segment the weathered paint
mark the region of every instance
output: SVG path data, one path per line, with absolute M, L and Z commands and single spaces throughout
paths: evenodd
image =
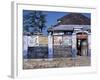
M 76 42 L 76 34 L 74 32 L 72 35 L 72 56 L 74 59 L 77 55 Z
M 46 45 L 48 44 L 48 37 L 46 36 L 41 36 L 40 34 L 39 39 L 39 44 Z
M 39 46 L 38 36 L 28 36 L 28 46 L 31 47 L 35 46 Z
M 26 36 L 23 36 L 23 57 L 26 58 L 27 58 L 28 46 L 28 36 L 24 35 Z
M 53 42 L 52 38 L 51 33 L 49 33 L 48 40 L 48 59 L 49 57 L 52 61 L 53 55 Z

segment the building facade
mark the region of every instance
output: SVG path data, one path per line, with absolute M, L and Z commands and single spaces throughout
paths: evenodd
M 71 13 L 71 14 L 63 16 L 62 18 L 58 19 L 58 23 L 52 27 L 48 29 L 48 33 L 51 39 L 52 39 L 51 41 L 53 42 L 48 42 L 52 44 L 52 52 L 48 54 L 52 54 L 54 58 L 55 57 L 66 57 L 73 56 L 71 57 L 82 56 L 90 56 L 91 54 L 91 30 L 90 19 L 87 17 L 79 13 Z

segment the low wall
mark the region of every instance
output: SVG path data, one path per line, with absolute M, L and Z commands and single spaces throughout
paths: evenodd
M 48 47 L 46 46 L 36 46 L 34 47 L 29 47 L 28 49 L 28 53 L 27 58 L 32 59 L 32 58 L 36 59 L 41 58 L 47 58 L 48 56 Z
M 33 47 L 29 47 L 28 49 L 28 53 L 27 58 L 32 59 L 37 59 L 44 58 L 48 58 L 48 46 L 37 46 Z M 63 58 L 67 57 L 71 57 L 71 47 L 68 47 L 60 45 L 61 46 L 54 46 L 53 49 L 53 58 L 58 58 L 65 57 Z
M 66 46 L 62 45 L 58 45 L 60 46 L 54 46 L 54 51 L 53 49 L 54 53 L 54 57 L 56 58 L 65 57 L 71 57 L 71 47 Z

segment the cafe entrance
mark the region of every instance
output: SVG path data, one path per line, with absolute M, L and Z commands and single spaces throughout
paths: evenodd
M 77 55 L 82 56 L 87 56 L 88 54 L 88 37 L 87 33 L 83 32 L 79 32 L 78 34 L 77 32 L 77 39 L 76 42 L 77 40 L 76 46 L 77 44 Z

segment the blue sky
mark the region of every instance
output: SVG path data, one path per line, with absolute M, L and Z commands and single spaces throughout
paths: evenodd
M 47 32 L 47 28 L 51 27 L 51 25 L 55 25 L 57 23 L 57 19 L 58 19 L 64 16 L 65 15 L 69 14 L 69 12 L 57 12 L 47 11 L 43 11 L 44 14 L 46 14 L 46 22 L 47 20 L 46 25 L 47 27 L 44 31 L 45 34 L 47 34 L 46 30 Z M 28 16 L 31 11 L 32 10 L 24 10 L 23 13 L 24 16 Z M 84 15 L 89 18 L 91 17 L 90 13 L 81 13 Z
M 43 13 L 47 14 L 46 19 L 47 19 L 47 23 L 46 23 L 48 27 L 52 25 L 55 25 L 57 21 L 57 19 L 58 19 L 64 16 L 64 15 L 68 15 L 70 13 L 68 12 L 45 12 Z M 81 13 L 84 15 L 89 18 L 90 18 L 90 14 L 88 13 Z

